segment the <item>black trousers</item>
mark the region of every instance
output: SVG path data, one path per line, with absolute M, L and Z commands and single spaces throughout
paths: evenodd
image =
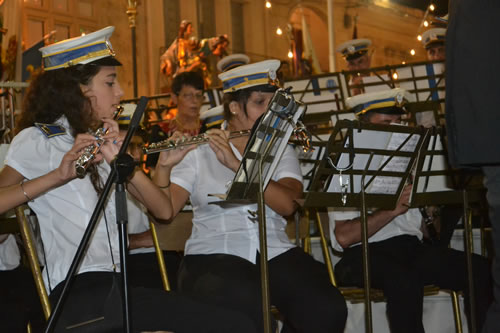
M 45 320 L 40 301 L 36 289 L 31 271 L 23 266 L 19 266 L 13 270 L 5 271 L 0 271 L 0 331 L 5 332 L 25 332 L 29 321 L 33 332 L 42 332 L 45 325 Z
M 143 253 L 129 254 L 127 263 L 128 265 L 128 280 L 131 287 L 139 287 L 159 289 L 164 289 L 157 259 L 156 252 L 150 252 L 148 253 Z M 163 254 L 171 290 L 173 291 L 177 290 L 177 277 L 178 271 L 182 258 L 182 254 L 175 251 L 163 251 Z
M 423 296 L 423 286 L 433 284 L 443 289 L 464 290 L 466 310 L 468 313 L 468 287 L 465 253 L 451 249 L 422 244 L 417 237 L 405 235 L 378 242 L 370 243 L 369 249 L 370 253 L 371 285 L 375 288 L 383 290 L 387 300 L 387 311 L 391 332 L 398 333 L 424 332 L 422 320 Z M 486 312 L 491 301 L 491 281 L 489 275 L 489 264 L 487 259 L 478 255 L 473 255 L 473 262 L 477 332 L 479 332 L 485 317 Z M 336 276 L 341 285 L 363 287 L 362 256 L 361 245 L 344 250 L 344 255 L 335 268 Z
M 269 261 L 269 275 L 271 303 L 276 306 L 285 319 L 283 332 L 297 332 L 326 333 L 343 332 L 347 315 L 347 310 L 344 298 L 336 288 L 329 281 L 326 267 L 305 253 L 299 248 L 294 248 Z M 263 328 L 261 291 L 260 282 L 260 270 L 259 266 L 237 256 L 221 254 L 211 255 L 188 255 L 184 257 L 179 273 L 179 290 L 208 304 L 212 304 L 236 310 L 251 317 L 260 332 Z
M 240 332 L 253 333 L 257 332 L 249 318 L 235 311 L 214 307 L 210 307 L 177 293 L 145 288 L 130 288 L 130 294 L 133 332 L 166 330 L 178 333 L 196 333 L 200 332 L 213 333 L 225 332 L 229 333 Z M 56 326 L 56 332 L 123 332 L 122 323 L 122 311 L 120 287 L 121 285 L 119 273 L 101 272 L 81 273 L 76 277 Z M 62 290 L 62 284 L 59 284 L 50 295 L 51 302 L 54 306 Z M 92 322 L 78 327 L 79 323 L 90 321 Z

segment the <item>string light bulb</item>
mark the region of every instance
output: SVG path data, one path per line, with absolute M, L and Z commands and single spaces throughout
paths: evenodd
M 411 49 L 410 52 L 410 53 L 413 57 L 416 53 L 414 49 Z
M 432 11 L 436 10 L 435 9 L 435 8 L 434 4 L 430 4 L 429 6 L 429 10 Z
M 417 38 L 418 41 L 422 41 L 422 36 L 420 35 L 418 35 Z
M 424 26 L 427 27 L 429 26 L 429 23 L 426 19 L 423 23 Z
M 265 7 L 269 9 L 273 6 L 272 5 L 270 1 L 266 1 L 265 6 Z
M 290 49 L 288 52 L 288 58 L 292 59 L 293 57 L 293 53 Z
M 398 79 L 398 75 L 397 72 L 394 72 L 392 76 L 393 79 L 396 80 Z
M 276 30 L 276 34 L 280 36 L 281 36 L 283 32 L 282 31 L 280 27 L 279 26 Z

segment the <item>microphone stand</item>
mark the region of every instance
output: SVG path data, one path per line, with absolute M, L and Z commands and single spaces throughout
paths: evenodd
M 129 175 L 133 172 L 135 163 L 132 158 L 126 152 L 130 141 L 136 129 L 138 128 L 140 120 L 148 103 L 148 98 L 143 96 L 140 99 L 131 121 L 127 134 L 119 152 L 111 164 L 112 168 L 92 215 L 69 269 L 65 280 L 61 294 L 48 321 L 45 333 L 51 333 L 55 328 L 56 323 L 78 270 L 98 221 L 99 216 L 104 207 L 105 203 L 113 184 L 116 183 L 116 209 L 117 223 L 119 227 L 120 252 L 122 285 L 122 299 L 123 317 L 125 332 L 131 332 L 130 307 L 128 291 L 127 263 L 126 263 L 128 243 L 127 232 L 127 215 L 126 194 L 124 188 L 124 184 Z

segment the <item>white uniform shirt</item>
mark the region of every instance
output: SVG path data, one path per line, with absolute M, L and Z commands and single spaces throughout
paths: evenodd
M 97 202 L 98 196 L 93 187 L 88 174 L 82 179 L 75 179 L 40 196 L 28 204 L 37 216 L 40 226 L 40 230 L 47 260 L 44 275 L 45 284 L 49 290 L 48 279 L 52 289 L 65 278 Z M 33 179 L 43 175 L 57 168 L 66 152 L 72 148 L 75 139 L 68 133 L 50 138 L 47 138 L 37 127 L 31 127 L 23 130 L 12 141 L 5 163 L 28 179 Z M 85 256 L 79 268 L 79 273 L 90 271 L 113 271 L 111 252 L 115 262 L 118 266 L 120 260 L 119 251 L 118 230 L 116 222 L 114 192 L 109 195 L 105 208 L 105 212 L 108 223 L 109 235 L 109 242 L 103 213 L 101 216 Z M 106 181 L 110 168 L 107 163 L 100 163 L 99 169 L 102 179 Z M 68 129 L 67 121 L 63 116 L 57 123 Z
M 189 192 L 194 215 L 192 233 L 185 247 L 185 254 L 229 254 L 241 257 L 255 264 L 256 254 L 259 248 L 258 223 L 251 221 L 249 211 L 257 211 L 257 204 L 232 206 L 228 208 L 223 208 L 218 205 L 208 203 L 221 200 L 207 194 L 221 194 L 226 193 L 226 185 L 233 180 L 235 173 L 220 163 L 209 145 L 202 145 L 187 154 L 181 162 L 171 172 L 171 182 L 181 186 Z M 266 216 L 268 255 L 270 259 L 283 253 L 294 246 L 285 233 L 286 220 L 266 205 Z M 302 177 L 295 151 L 288 145 L 272 177 L 275 181 L 285 177 L 292 178 L 302 181 Z M 241 155 L 231 143 L 231 147 L 237 158 L 241 160 Z
M 19 266 L 20 262 L 20 253 L 14 235 L 8 235 L 4 242 L 0 242 L 0 271 L 12 270 Z
M 369 238 L 368 242 L 376 242 L 388 239 L 396 236 L 405 235 L 412 235 L 416 236 L 420 239 L 422 239 L 421 225 L 422 217 L 418 209 L 410 209 L 404 214 L 398 216 Z M 329 212 L 330 230 L 331 241 L 333 248 L 339 251 L 344 251 L 335 238 L 335 221 L 355 219 L 361 215 L 359 211 L 336 210 Z M 351 245 L 351 247 L 361 244 L 359 243 Z

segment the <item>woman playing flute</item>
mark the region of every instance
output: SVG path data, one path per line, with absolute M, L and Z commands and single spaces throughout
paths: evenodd
M 208 130 L 209 144 L 161 152 L 153 181 L 171 198 L 165 212 L 174 217 L 190 198 L 194 213 L 192 234 L 185 246 L 185 256 L 181 265 L 178 280 L 178 289 L 206 303 L 232 309 L 251 317 L 259 331 L 263 328 L 259 267 L 256 263 L 259 257 L 259 244 L 258 225 L 253 221 L 248 211 L 257 211 L 257 205 L 242 205 L 226 208 L 209 203 L 218 199 L 207 194 L 225 193 L 227 184 L 234 178 L 249 137 L 244 136 L 228 141 L 229 132 L 249 129 L 265 111 L 277 88 L 275 78 L 280 62 L 276 60 L 269 60 L 236 68 L 220 75 L 224 90 L 224 108 L 225 122 L 222 129 Z M 329 281 L 325 266 L 318 262 L 291 243 L 285 232 L 286 220 L 282 217 L 292 215 L 297 208 L 296 200 L 302 195 L 302 178 L 297 157 L 293 149 L 288 145 L 265 191 L 269 276 L 271 301 L 285 318 L 285 332 L 343 332 L 347 313 L 345 301 L 340 293 Z

